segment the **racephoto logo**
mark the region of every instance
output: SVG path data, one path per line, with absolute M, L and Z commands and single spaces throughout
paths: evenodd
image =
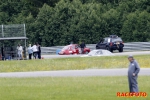
M 145 92 L 117 92 L 116 96 L 117 94 L 117 97 L 147 97 L 147 93 Z

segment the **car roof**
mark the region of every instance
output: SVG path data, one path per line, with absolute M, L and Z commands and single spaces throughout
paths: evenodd
M 74 46 L 79 44 L 71 44 L 69 45 L 65 45 L 68 46 Z
M 113 38 L 107 37 L 103 39 L 112 39 L 110 40 L 114 39 L 113 40 L 117 39 L 121 39 L 122 41 L 122 38 L 121 37 Z
M 108 37 L 113 38 L 117 38 L 119 36 L 115 35 L 111 35 Z
M 120 38 L 122 37 L 104 37 L 106 38 L 110 38 L 115 39 Z

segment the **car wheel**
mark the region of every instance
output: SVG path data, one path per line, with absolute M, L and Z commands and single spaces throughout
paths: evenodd
M 96 45 L 96 49 L 99 49 L 98 45 L 97 47 Z
M 113 49 L 110 49 L 110 52 L 113 52 Z
M 108 47 L 106 47 L 106 51 L 107 50 L 111 52 L 113 52 L 113 49 L 111 49 Z
M 110 51 L 109 47 L 106 47 L 106 50 Z
M 123 52 L 123 48 L 121 48 L 120 47 L 119 52 Z

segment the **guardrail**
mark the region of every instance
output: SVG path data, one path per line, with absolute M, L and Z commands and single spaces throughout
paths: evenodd
M 124 50 L 125 52 L 130 51 L 146 51 L 150 50 L 150 42 L 130 42 L 128 43 L 124 43 Z M 65 46 L 54 46 L 52 47 L 41 47 L 42 54 L 55 54 L 56 52 L 56 50 L 61 49 Z M 96 44 L 86 44 L 86 46 L 92 50 L 94 50 L 96 46 Z

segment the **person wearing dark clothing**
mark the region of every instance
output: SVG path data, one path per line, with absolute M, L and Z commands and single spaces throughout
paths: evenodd
M 37 51 L 38 57 L 38 59 L 41 59 L 41 47 L 37 42 L 37 47 L 38 53 Z
M 84 53 L 84 49 L 86 46 L 84 42 L 83 41 L 80 45 L 82 55 Z
M 138 92 L 139 91 L 138 88 L 138 81 L 137 83 L 138 74 L 140 70 L 139 64 L 138 64 L 136 60 L 135 61 L 133 57 L 131 54 L 128 58 L 128 59 L 130 63 L 129 62 L 128 75 L 129 89 L 130 92 Z
M 2 60 L 5 60 L 5 54 L 4 56 L 5 52 L 4 54 L 4 48 L 2 46 L 1 48 Z

